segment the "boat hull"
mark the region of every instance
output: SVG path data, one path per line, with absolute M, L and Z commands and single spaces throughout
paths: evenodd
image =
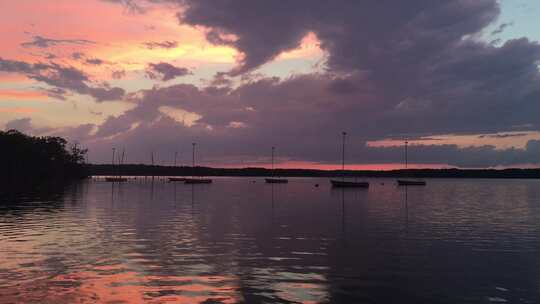
M 170 181 L 168 182 L 185 182 L 186 180 L 186 178 L 182 177 L 171 177 L 167 179 Z
M 212 179 L 192 178 L 186 178 L 184 182 L 186 184 L 208 184 L 212 183 Z
M 370 183 L 366 182 L 344 181 L 335 180 L 330 180 L 332 187 L 341 188 L 368 188 Z
M 401 186 L 426 186 L 426 182 L 424 181 L 406 180 L 397 180 L 398 185 Z
M 269 178 L 268 178 L 265 179 L 266 183 L 279 184 L 288 183 L 288 180 L 286 179 Z

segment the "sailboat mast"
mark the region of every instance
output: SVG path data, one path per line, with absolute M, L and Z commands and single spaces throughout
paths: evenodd
M 272 147 L 271 159 L 272 165 L 272 176 L 276 175 L 275 174 L 274 165 L 274 155 L 275 147 Z
M 151 155 L 152 171 L 152 181 L 153 181 L 155 176 L 154 175 L 154 169 L 155 171 L 154 164 L 154 152 L 152 151 Z
M 405 169 L 407 169 L 408 165 L 408 141 L 405 141 Z
M 111 165 L 114 166 L 115 151 L 115 148 L 112 148 L 112 160 Z
M 177 156 L 178 152 L 175 151 L 174 158 L 174 167 L 178 166 L 177 165 Z
M 125 149 L 124 147 L 122 150 L 121 162 L 119 166 L 119 168 L 118 172 L 120 177 L 122 176 L 121 173 L 121 167 L 120 165 L 122 165 L 122 167 L 124 163 Z
M 343 180 L 345 176 L 345 142 L 347 133 L 346 132 L 342 132 L 342 176 Z
M 195 167 L 195 153 L 196 143 L 192 143 L 192 177 L 194 177 Z

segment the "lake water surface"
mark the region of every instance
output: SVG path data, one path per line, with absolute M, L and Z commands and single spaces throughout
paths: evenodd
M 540 303 L 540 180 L 525 180 L 432 179 L 425 187 L 397 187 L 394 179 L 371 179 L 370 189 L 331 189 L 327 179 L 299 178 L 282 185 L 265 184 L 262 178 L 215 178 L 212 185 L 186 185 L 178 183 L 131 181 L 120 185 L 91 180 L 72 185 L 56 193 L 0 198 L 0 303 L 380 303 Z

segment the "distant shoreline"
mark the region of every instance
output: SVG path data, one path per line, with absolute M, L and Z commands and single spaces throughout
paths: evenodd
M 196 167 L 193 169 L 190 167 L 157 166 L 137 164 L 114 165 L 96 164 L 87 164 L 89 174 L 93 176 L 113 176 L 117 175 L 128 176 L 214 176 L 228 176 L 263 177 L 272 175 L 286 177 L 340 177 L 344 175 L 346 177 L 371 177 L 402 178 L 406 177 L 415 178 L 502 178 L 525 179 L 540 179 L 540 169 L 425 169 L 406 169 L 384 171 L 370 170 L 333 170 L 301 169 L 277 169 L 273 171 L 269 169 L 261 168 L 224 168 Z

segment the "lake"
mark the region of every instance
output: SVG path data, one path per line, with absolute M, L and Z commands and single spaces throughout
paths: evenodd
M 0 199 L 0 303 L 373 303 L 540 303 L 540 180 L 429 179 L 426 187 L 397 187 L 394 179 L 370 179 L 370 189 L 332 189 L 327 178 L 291 178 L 288 184 L 265 184 L 263 178 L 215 178 L 211 185 L 188 185 L 161 181 L 133 180 L 119 185 L 94 179 L 74 184 L 55 192 L 33 195 L 29 194 Z

